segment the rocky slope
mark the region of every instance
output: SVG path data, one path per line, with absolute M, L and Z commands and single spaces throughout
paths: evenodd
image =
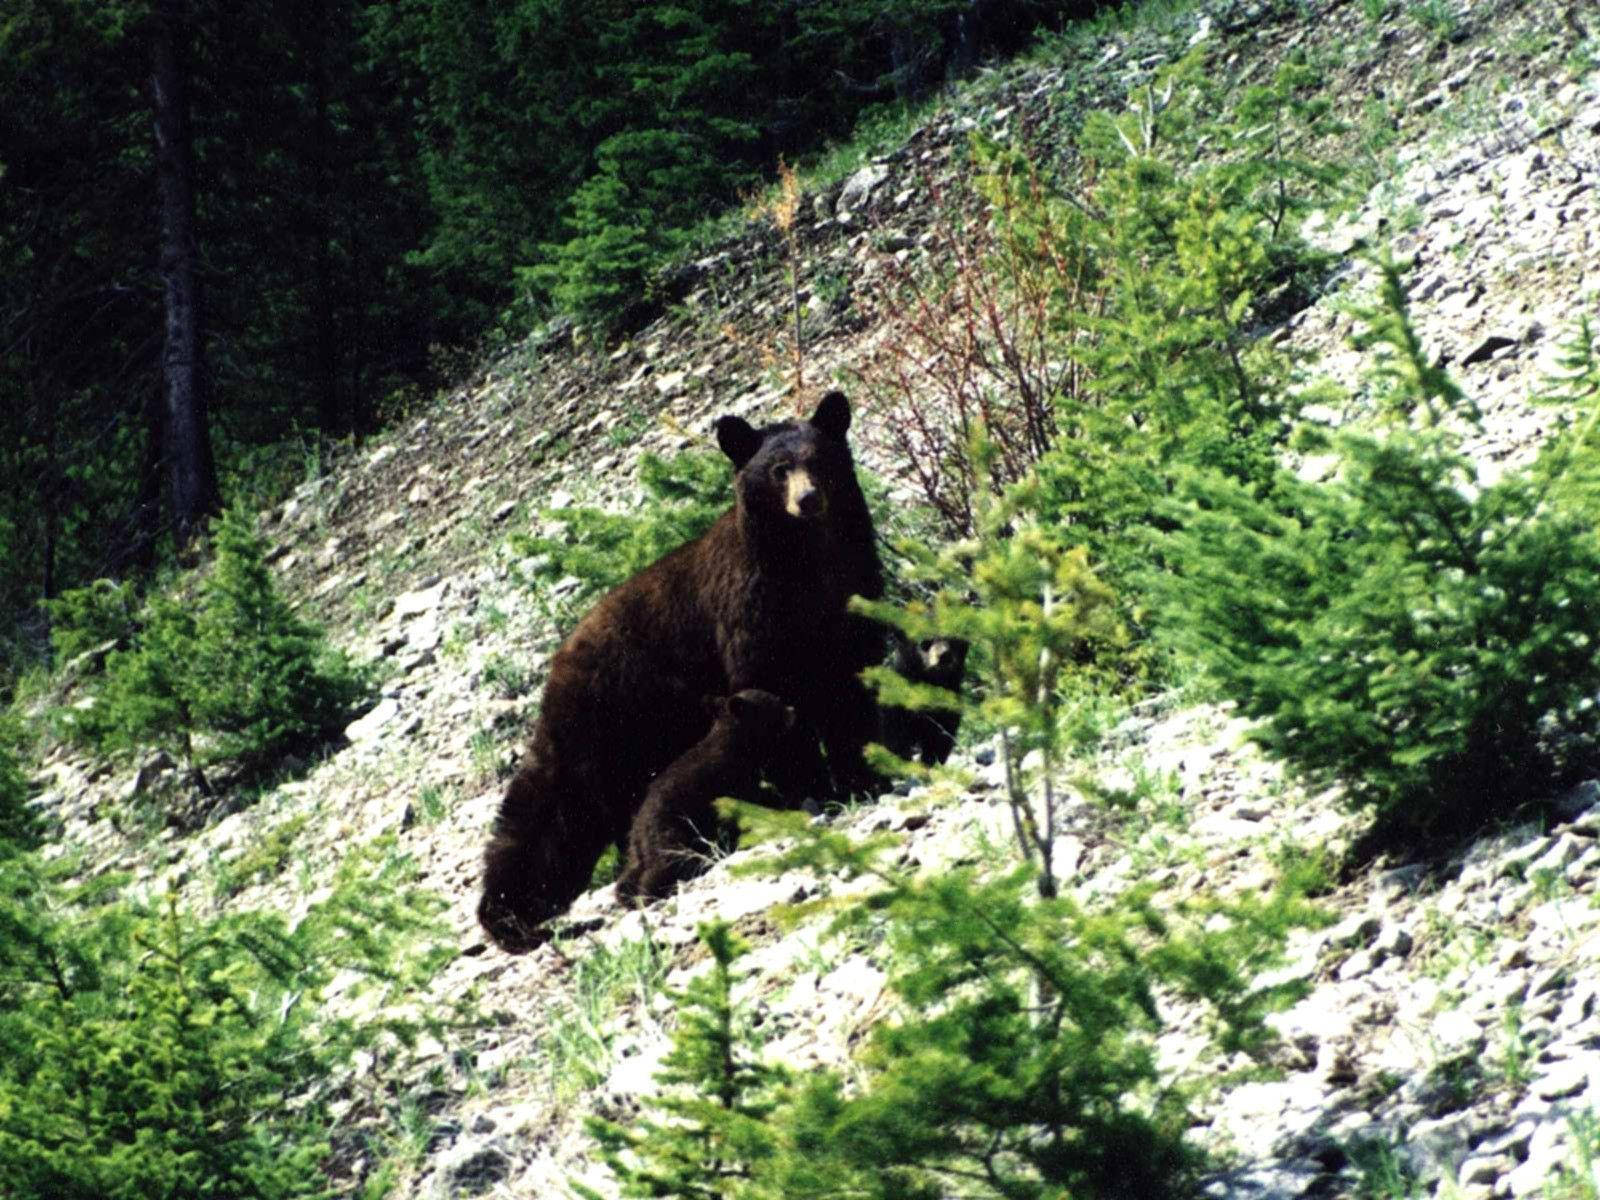
M 820 887 L 808 875 L 734 877 L 739 853 L 648 913 L 623 913 L 602 888 L 575 907 L 567 940 L 518 959 L 485 949 L 472 920 L 479 850 L 548 658 L 572 612 L 565 585 L 535 592 L 507 533 L 548 525 L 573 503 L 634 504 L 638 455 L 692 445 L 719 413 L 784 414 L 796 402 L 781 366 L 791 297 L 779 235 L 759 222 L 662 282 L 672 307 L 622 346 L 602 348 L 560 329 L 515 347 L 390 436 L 352 452 L 267 517 L 280 581 L 349 648 L 385 662 L 382 700 L 348 729 L 348 744 L 246 807 L 214 813 L 203 828 L 142 835 L 119 819 L 138 792 L 171 786 L 173 771 L 158 759 L 123 773 L 56 751 L 42 802 L 94 861 L 207 905 L 225 900 L 297 911 L 350 848 L 388 831 L 422 866 L 426 885 L 447 896 L 461 954 L 436 978 L 432 1004 L 470 999 L 479 1015 L 367 1101 L 348 1105 L 346 1146 L 368 1133 L 403 1156 L 396 1196 L 556 1196 L 574 1175 L 603 1187 L 580 1124 L 586 1112 L 630 1112 L 670 1037 L 671 1011 L 648 963 L 656 954 L 673 988 L 698 966 L 694 927 L 713 914 L 734 921 L 758 945 L 744 989 L 773 1033 L 769 1051 L 792 1065 L 844 1061 L 861 1033 L 890 1010 L 882 964 L 804 927 L 781 935 L 764 914 Z M 971 129 L 1063 153 L 1084 97 L 1107 103 L 1192 46 L 1243 78 L 1296 51 L 1325 67 L 1353 131 L 1342 152 L 1380 156 L 1379 183 L 1354 211 L 1318 230 L 1336 251 L 1381 241 L 1417 258 L 1416 315 L 1423 338 L 1490 415 L 1482 462 L 1521 462 L 1555 417 L 1527 402 L 1578 312 L 1600 293 L 1600 76 L 1581 74 L 1600 48 L 1600 19 L 1579 5 L 1542 0 L 1382 5 L 1334 0 L 1273 4 L 1214 0 L 991 72 L 849 179 L 804 199 L 798 231 L 808 379 L 848 381 L 879 329 L 851 294 L 885 257 L 925 255 L 934 192 L 952 186 Z M 1600 786 L 1563 798 L 1561 825 L 1506 830 L 1438 869 L 1378 865 L 1325 900 L 1339 922 L 1295 941 L 1288 970 L 1314 984 L 1308 998 L 1278 1018 L 1280 1079 L 1221 1088 L 1205 1101 L 1196 1140 L 1218 1156 L 1205 1193 L 1220 1198 L 1407 1194 L 1368 1190 L 1349 1148 L 1374 1143 L 1427 1195 L 1536 1197 L 1579 1153 L 1600 1108 Z M 1331 796 L 1306 796 L 1257 755 L 1228 711 L 1167 700 L 1135 711 L 1094 766 L 1106 783 L 1143 796 L 1138 818 L 1113 829 L 1087 800 L 1069 809 L 1061 837 L 1079 887 L 1105 893 L 1135 875 L 1235 892 L 1261 888 L 1283 843 L 1343 845 L 1357 832 Z M 1010 833 L 991 747 L 968 751 L 971 786 L 916 789 L 841 820 L 900 835 L 908 861 L 932 871 Z M 1265 334 L 1320 356 L 1315 370 L 1355 386 L 1361 376 L 1347 307 L 1372 288 L 1372 271 L 1353 255 L 1316 303 Z M 1186 1063 L 1197 1036 L 1177 1011 L 1162 1053 Z M 354 1182 L 373 1164 L 354 1149 L 342 1170 Z

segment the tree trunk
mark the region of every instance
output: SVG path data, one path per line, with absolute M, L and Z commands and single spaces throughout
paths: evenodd
M 162 480 L 165 456 L 164 395 L 160 388 L 151 384 L 144 401 L 145 446 L 140 465 L 139 487 L 129 522 L 130 530 L 128 539 L 118 552 L 118 562 L 121 570 L 147 576 L 155 569 L 157 558 L 156 550 L 161 538 Z
M 161 222 L 160 268 L 165 295 L 165 338 L 162 361 L 163 377 L 164 454 L 170 483 L 173 530 L 178 547 L 185 547 L 221 505 L 209 434 L 195 219 L 193 156 L 189 115 L 187 47 L 191 33 L 186 0 L 158 0 L 154 12 L 151 90 Z
M 39 389 L 35 386 L 33 410 L 43 415 L 45 454 L 44 480 L 40 490 L 44 531 L 42 571 L 42 594 L 46 600 L 57 596 L 57 561 L 63 501 L 62 488 L 65 475 L 60 463 L 59 426 L 56 396 L 48 395 L 41 402 Z
M 345 410 L 339 388 L 339 362 L 334 291 L 332 197 L 330 154 L 331 130 L 329 111 L 328 17 L 326 0 L 314 0 L 307 15 L 306 50 L 313 94 L 313 127 L 308 151 L 311 161 L 314 231 L 312 304 L 314 327 L 319 429 L 323 445 L 351 431 L 354 422 Z

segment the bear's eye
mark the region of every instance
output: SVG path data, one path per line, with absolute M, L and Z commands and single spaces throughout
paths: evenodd
M 771 467 L 771 474 L 774 479 L 782 479 L 792 470 L 793 466 L 792 462 L 780 460 L 773 463 Z

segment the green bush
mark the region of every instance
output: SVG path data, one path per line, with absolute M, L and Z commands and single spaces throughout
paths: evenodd
M 571 194 L 565 223 L 573 235 L 567 242 L 541 247 L 547 261 L 520 272 L 524 282 L 543 289 L 560 309 L 581 318 L 610 322 L 623 315 L 628 305 L 644 299 L 648 275 L 686 241 L 686 231 L 702 218 L 707 197 L 727 195 L 749 175 L 747 151 L 757 131 L 733 101 L 754 78 L 751 54 L 728 47 L 727 29 L 696 6 L 645 6 L 605 22 L 597 46 L 608 95 L 600 107 L 610 109 L 611 132 L 594 145 L 591 173 Z M 633 121 L 624 116 L 631 107 L 640 106 Z
M 1298 996 L 1297 987 L 1254 988 L 1250 978 L 1277 959 L 1287 929 L 1312 918 L 1304 899 L 1290 888 L 1231 908 L 1195 900 L 1188 908 L 1159 909 L 1149 888 L 1090 905 L 1064 896 L 1039 898 L 1036 871 L 1024 866 L 986 880 L 965 869 L 916 880 L 884 864 L 899 851 L 890 844 L 854 846 L 838 833 L 818 833 L 786 860 L 833 875 L 843 868 L 872 878 L 882 887 L 864 901 L 854 896 L 838 924 L 881 946 L 899 1016 L 877 1026 L 850 1070 L 795 1073 L 761 1058 L 757 1028 L 731 996 L 741 946 L 723 925 L 701 930 L 714 963 L 681 994 L 677 1037 L 657 1079 L 665 1086 L 650 1115 L 625 1127 L 602 1120 L 589 1125 L 625 1195 L 794 1200 L 839 1196 L 901 1200 L 952 1195 L 1005 1198 L 1170 1196 L 1183 1195 L 1199 1156 L 1185 1141 L 1189 1098 L 1160 1079 L 1153 1043 L 1162 1028 L 1157 992 L 1204 1000 L 1217 1016 L 1218 1050 L 1253 1050 L 1264 1038 L 1261 1017 Z
M 265 561 L 265 546 L 241 511 L 229 511 L 214 528 L 215 560 L 191 596 L 158 593 L 147 603 L 131 645 L 108 655 L 105 677 L 91 708 L 71 713 L 74 734 L 104 749 L 125 750 L 156 745 L 178 752 L 194 765 L 227 760 L 252 768 L 266 764 L 293 747 L 309 743 L 337 728 L 367 687 L 361 673 L 325 643 L 319 631 L 295 615 L 275 588 Z
M 672 1050 L 665 1056 L 655 1079 L 668 1088 L 652 1104 L 664 1120 L 646 1117 L 626 1127 L 601 1119 L 591 1119 L 587 1126 L 600 1149 L 600 1157 L 617 1177 L 625 1197 L 712 1197 L 768 1195 L 751 1185 L 752 1167 L 772 1160 L 780 1139 L 769 1123 L 777 1090 L 789 1079 L 783 1070 L 763 1065 L 753 1051 L 751 1021 L 732 1003 L 733 965 L 749 948 L 724 921 L 703 925 L 698 932 L 712 959 L 710 970 L 699 975 L 675 996 L 679 1023 Z M 574 1190 L 586 1200 L 599 1200 L 601 1194 L 579 1183 Z
M 1581 401 L 1581 420 L 1551 441 L 1532 465 L 1485 487 L 1461 447 L 1463 432 L 1478 430 L 1478 415 L 1439 369 L 1428 363 L 1410 325 L 1397 269 L 1385 263 L 1384 303 L 1368 314 L 1368 343 L 1383 351 L 1376 390 L 1394 430 L 1380 438 L 1343 433 L 1330 439 L 1344 466 L 1334 481 L 1315 485 L 1282 473 L 1265 496 L 1215 474 L 1193 476 L 1159 550 L 1174 572 L 1154 585 L 1160 596 L 1158 626 L 1260 724 L 1256 738 L 1317 785 L 1341 784 L 1351 804 L 1375 810 L 1382 826 L 1421 832 L 1469 829 L 1594 768 L 1600 744 L 1595 699 L 1600 693 L 1600 604 L 1600 468 L 1593 437 L 1600 398 L 1600 373 L 1586 324 L 1571 353 L 1565 399 Z
M 186 911 L 173 896 L 159 903 L 108 899 L 112 884 L 96 895 L 72 894 L 32 855 L 0 863 L 0 1174 L 8 1200 L 132 1200 L 234 1197 L 244 1200 L 334 1195 L 322 1166 L 330 1151 L 332 1081 L 361 1049 L 392 1048 L 415 1035 L 413 1024 L 380 1018 L 357 1025 L 326 1016 L 325 1005 L 334 978 L 352 970 L 376 985 L 413 989 L 440 964 L 435 900 L 414 888 L 405 864 L 351 854 L 330 892 L 293 926 L 276 912 L 232 912 L 208 919 Z
M 1298 60 L 1284 63 L 1267 82 L 1242 87 L 1208 72 L 1199 50 L 1137 90 L 1123 110 L 1090 112 L 1083 121 L 1073 179 L 1055 180 L 1017 148 L 978 141 L 973 185 L 983 206 L 983 220 L 943 219 L 939 266 L 919 276 L 888 269 L 877 299 L 894 333 L 863 370 L 867 396 L 886 408 L 884 438 L 954 534 L 973 532 L 977 491 L 999 492 L 1034 473 L 1041 520 L 1065 527 L 1119 591 L 1126 590 L 1139 541 L 1129 533 L 1156 523 L 1177 471 L 1200 463 L 1249 481 L 1270 475 L 1300 400 L 1288 387 L 1292 358 L 1259 335 L 1262 326 L 1307 301 L 1325 261 L 1299 237 L 1302 216 L 1337 199 L 1339 172 L 1313 158 L 1312 146 L 1334 129 L 1316 72 Z M 968 452 L 967 435 L 982 423 L 995 452 L 980 466 Z
M 320 631 L 296 616 L 275 588 L 265 561 L 266 545 L 240 511 L 225 514 L 215 530 L 215 563 L 202 585 L 200 607 L 195 619 L 195 660 L 191 677 L 193 717 L 212 739 L 212 751 L 217 757 L 255 762 L 271 759 L 289 747 L 337 730 L 366 688 L 365 680 L 343 655 L 328 647 Z
M 1123 113 L 1090 113 L 1081 136 L 1093 215 L 1075 220 L 1098 266 L 1097 285 L 1083 294 L 1080 308 L 1057 319 L 1082 370 L 1080 386 L 1062 393 L 1055 414 L 1061 436 L 1038 466 L 1041 511 L 1049 520 L 1068 525 L 1118 588 L 1127 587 L 1144 548 L 1134 531 L 1162 523 L 1160 513 L 1177 474 L 1190 467 L 1212 468 L 1249 484 L 1270 477 L 1301 400 L 1288 384 L 1294 360 L 1258 334 L 1275 313 L 1304 303 L 1325 262 L 1299 238 L 1299 221 L 1307 211 L 1336 201 L 1338 171 L 1313 159 L 1308 148 L 1333 128 L 1317 74 L 1300 61 L 1284 62 L 1269 82 L 1238 89 L 1206 75 L 1203 59 L 1192 56 L 1140 91 Z M 997 174 L 989 189 L 1013 185 Z
M 924 597 L 907 603 L 852 601 L 853 608 L 899 629 L 908 639 L 955 638 L 970 644 L 969 681 L 960 698 L 980 726 L 1000 734 L 1008 794 L 1026 854 L 1038 862 L 1042 890 L 1053 895 L 1057 883 L 1052 862 L 1052 844 L 1062 768 L 1084 740 L 1078 716 L 1112 685 L 1132 661 L 1115 594 L 1097 575 L 1084 549 L 1065 541 L 1066 530 L 1039 519 L 1039 487 L 1031 478 L 1015 485 L 999 498 L 982 491 L 973 495 L 976 537 L 935 550 L 905 542 L 909 576 L 923 588 Z M 864 672 L 882 703 L 915 709 L 948 707 L 949 693 L 908 683 L 885 666 Z M 980 427 L 973 438 L 971 456 L 982 472 L 996 450 Z M 911 765 L 879 761 L 898 773 Z
M 99 579 L 83 587 L 63 591 L 58 597 L 42 602 L 51 623 L 51 644 L 58 665 L 107 643 L 127 643 L 137 629 L 137 602 L 132 584 Z
M 545 512 L 544 518 L 561 522 L 561 532 L 547 537 L 512 535 L 511 544 L 518 553 L 538 558 L 537 580 L 548 584 L 570 575 L 583 583 L 573 600 L 583 602 L 619 584 L 676 547 L 702 534 L 732 503 L 731 473 L 724 456 L 703 452 L 687 452 L 667 460 L 651 454 L 642 455 L 638 472 L 646 498 L 634 513 L 617 513 L 585 507 Z
M 30 790 L 16 755 L 9 744 L 4 720 L 0 718 L 0 859 L 6 858 L 32 842 L 35 833 L 36 820 L 26 805 Z

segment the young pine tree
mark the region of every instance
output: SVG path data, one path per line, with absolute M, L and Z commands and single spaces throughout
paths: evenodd
M 32 843 L 36 831 L 37 820 L 27 807 L 30 788 L 16 754 L 9 743 L 5 721 L 0 718 L 0 859 L 6 858 Z
M 328 646 L 318 630 L 295 615 L 276 588 L 265 560 L 265 546 L 242 511 L 230 510 L 214 527 L 214 560 L 207 574 L 186 596 L 176 591 L 157 593 L 148 600 L 129 647 L 108 654 L 105 678 L 91 706 L 69 714 L 74 735 L 114 752 L 156 746 L 182 756 L 207 791 L 202 767 L 225 759 L 249 769 L 260 768 L 296 746 L 309 744 L 339 725 L 366 687 L 361 672 Z
M 332 1119 L 328 1081 L 347 1070 L 357 1051 L 415 1038 L 415 1024 L 382 1019 L 355 1024 L 328 1018 L 323 1001 L 335 977 L 352 970 L 380 988 L 414 989 L 441 964 L 437 900 L 418 888 L 404 863 L 352 853 L 324 897 L 292 927 L 280 913 L 239 911 L 203 918 L 188 911 L 172 895 L 154 905 L 114 895 L 118 880 L 99 880 L 97 893 L 64 884 L 59 866 L 28 856 L 0 861 L 0 1174 L 8 1200 L 217 1200 L 313 1200 L 335 1192 L 325 1171 Z
M 1586 327 L 1570 353 L 1563 398 L 1580 405 L 1575 422 L 1550 442 L 1530 467 L 1486 484 L 1462 448 L 1463 434 L 1479 429 L 1479 414 L 1446 375 L 1428 362 L 1408 318 L 1399 268 L 1385 261 L 1379 304 L 1367 312 L 1363 343 L 1379 353 L 1375 391 L 1388 432 L 1378 437 L 1343 432 L 1327 439 L 1343 458 L 1343 469 L 1332 481 L 1313 485 L 1282 472 L 1265 496 L 1215 474 L 1194 474 L 1158 551 L 1172 572 L 1153 581 L 1160 630 L 1259 722 L 1256 739 L 1318 786 L 1340 784 L 1351 805 L 1374 810 L 1378 830 L 1417 836 L 1466 831 L 1547 795 L 1600 762 L 1600 729 L 1592 699 L 1600 690 L 1600 606 L 1594 602 L 1600 567 L 1600 468 L 1593 437 L 1600 376 Z
M 698 934 L 713 958 L 710 970 L 694 979 L 678 998 L 678 1030 L 656 1078 L 665 1090 L 653 1105 L 663 1119 L 646 1118 L 626 1127 L 596 1118 L 588 1124 L 605 1161 L 628 1197 L 681 1197 L 687 1200 L 717 1200 L 750 1194 L 751 1178 L 776 1151 L 777 1142 L 770 1124 L 774 1096 L 786 1081 L 785 1071 L 761 1063 L 751 1048 L 749 1022 L 732 1001 L 733 965 L 748 949 L 724 921 L 702 925 Z M 579 1185 L 579 1195 L 598 1200 L 599 1193 Z
M 214 528 L 215 562 L 202 586 L 199 611 L 195 619 L 192 669 L 187 681 L 193 720 L 213 738 L 213 755 L 259 765 L 293 746 L 320 738 L 337 726 L 365 687 L 359 674 L 343 656 L 331 650 L 318 630 L 295 615 L 275 586 L 265 560 L 266 546 L 243 511 L 230 510 Z
M 1084 549 L 1068 545 L 1060 529 L 1038 519 L 1039 491 L 1031 478 L 998 497 L 982 491 L 973 495 L 977 536 L 934 553 L 914 545 L 903 546 L 913 562 L 911 573 L 932 587 L 932 599 L 901 606 L 888 602 L 856 602 L 860 611 L 896 627 L 913 640 L 939 637 L 965 640 L 984 669 L 974 716 L 999 733 L 1019 848 L 1040 866 L 1039 885 L 1045 895 L 1053 895 L 1058 885 L 1053 862 L 1053 840 L 1062 770 L 1075 745 L 1074 710 L 1091 701 L 1127 662 L 1128 641 L 1112 592 L 1096 575 Z M 948 692 L 908 684 L 885 667 L 867 671 L 884 704 L 927 709 L 949 705 Z M 979 428 L 970 455 L 982 473 L 995 450 Z

